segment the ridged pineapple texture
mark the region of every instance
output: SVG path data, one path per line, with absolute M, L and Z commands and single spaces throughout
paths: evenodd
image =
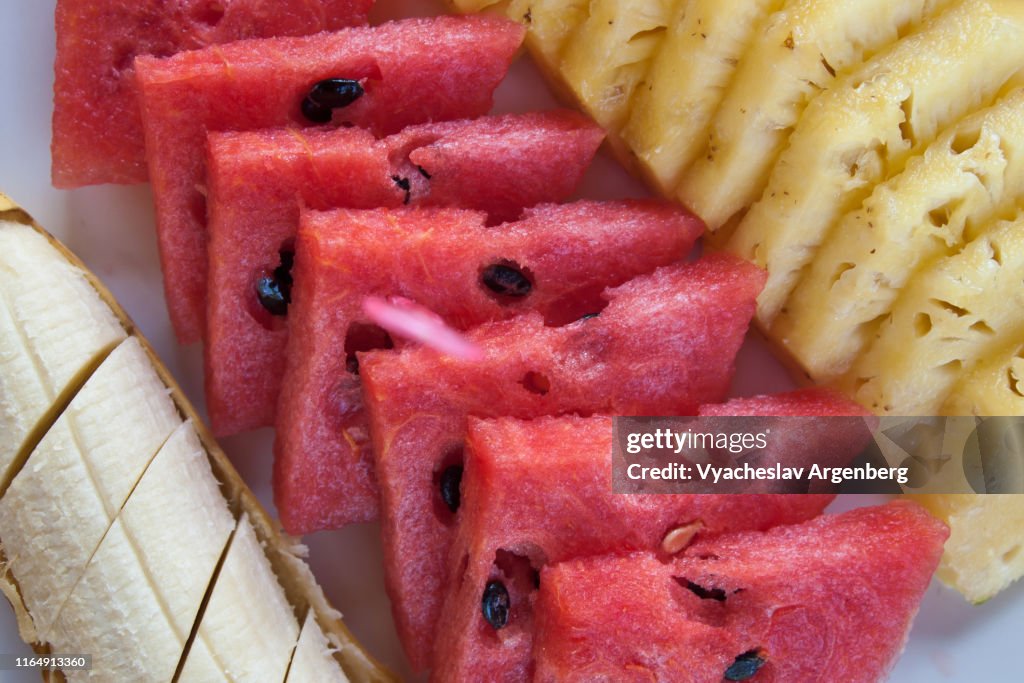
M 933 415 L 938 413 L 960 377 L 1002 346 L 1024 336 L 1024 287 L 1024 212 L 1014 219 L 995 223 L 955 254 L 942 259 L 916 277 L 905 289 L 877 334 L 877 339 L 867 353 L 861 357 L 845 384 L 858 400 L 877 412 L 904 415 Z
M 714 136 L 709 132 L 721 122 L 715 118 L 727 86 L 733 79 L 742 57 L 765 18 L 783 5 L 782 0 L 693 0 L 677 3 L 659 50 L 652 56 L 646 76 L 633 98 L 622 136 L 663 194 L 671 195 L 679 185 L 681 173 L 702 153 L 710 160 L 717 151 Z
M 900 292 L 918 273 L 936 260 L 959 251 L 969 233 L 1012 210 L 1017 199 L 1024 194 L 1024 93 L 1017 90 L 990 108 L 971 115 L 941 135 L 921 156 L 910 159 L 904 172 L 874 187 L 869 198 L 839 221 L 830 238 L 822 246 L 773 328 L 773 333 L 817 380 L 833 381 L 844 374 L 873 339 L 883 318 L 887 315 Z
M 932 141 L 938 132 L 981 105 L 988 104 L 1024 63 L 1024 4 L 1017 4 L 1016 16 L 1002 16 L 980 1 L 968 1 L 934 19 L 920 32 L 899 41 L 814 99 L 800 120 L 759 201 L 751 207 L 726 248 L 768 269 L 769 279 L 759 301 L 758 317 L 763 326 L 771 324 L 838 218 L 861 204 L 875 184 L 900 171 L 910 157 Z
M 863 60 L 913 30 L 937 3 L 926 0 L 795 0 L 770 17 L 742 59 L 737 72 L 714 119 L 705 153 L 679 182 L 679 198 L 705 220 L 711 230 L 716 230 L 760 196 L 774 164 L 807 106 L 820 93 L 834 88 L 838 77 L 859 66 Z

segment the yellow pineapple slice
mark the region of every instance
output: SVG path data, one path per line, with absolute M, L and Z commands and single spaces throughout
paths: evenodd
M 951 495 L 921 495 L 912 497 L 950 527 L 951 534 L 945 545 L 945 552 L 937 573 L 939 579 L 958 590 L 971 602 L 979 603 L 989 599 L 1024 574 L 1024 495 L 988 495 L 955 494 Z
M 761 199 L 750 209 L 729 242 L 728 249 L 768 269 L 768 282 L 758 301 L 758 319 L 764 325 L 770 325 L 834 223 L 866 198 L 876 183 L 901 171 L 908 158 L 934 139 L 938 131 L 991 100 L 1024 64 L 1024 4 L 1013 0 L 965 0 L 928 23 L 920 32 L 902 39 L 812 101 L 790 139 L 790 145 L 780 158 Z
M 506 10 L 507 16 L 514 20 L 524 23 L 528 28 L 526 43 L 534 56 L 549 74 L 557 74 L 561 63 L 561 57 L 567 41 L 573 33 L 589 16 L 589 0 L 511 0 Z
M 917 274 L 899 296 L 888 319 L 880 326 L 877 339 L 842 381 L 863 404 L 878 412 L 897 415 L 935 415 L 940 410 L 962 373 L 971 371 L 979 360 L 1015 339 L 1024 337 L 1024 241 L 1024 215 L 1023 211 L 1013 220 L 996 222 L 956 254 L 940 260 L 930 268 Z
M 644 85 L 637 90 L 631 107 L 629 120 L 622 133 L 623 139 L 638 158 L 663 194 L 670 195 L 678 184 L 680 175 L 704 148 L 712 118 L 744 52 L 766 16 L 780 8 L 784 0 L 686 0 L 677 6 L 660 49 L 652 59 Z
M 1016 198 L 1024 195 L 1024 90 L 1016 90 L 992 107 L 968 117 L 941 135 L 921 156 L 910 159 L 904 172 L 877 186 L 862 205 L 842 218 L 830 238 L 821 248 L 771 331 L 817 382 L 829 382 L 842 375 L 873 338 L 882 317 L 889 312 L 896 297 L 918 269 L 936 259 L 958 251 L 970 226 L 986 226 L 994 216 L 1011 214 Z
M 591 0 L 589 16 L 570 37 L 562 54 L 561 70 L 563 78 L 596 121 L 608 130 L 618 131 L 625 121 L 631 97 L 638 84 L 644 77 L 651 57 L 663 39 L 677 0 Z
M 845 0 L 795 0 L 769 18 L 740 63 L 738 70 L 716 113 L 702 155 L 679 182 L 678 195 L 681 201 L 703 218 L 711 230 L 716 230 L 759 197 L 773 165 L 809 101 L 824 89 L 832 87 L 837 74 L 841 75 L 912 29 L 937 6 L 949 3 L 945 0 Z
M 1024 415 L 1024 341 L 1017 339 L 998 351 L 981 359 L 972 371 L 962 376 L 950 394 L 942 409 L 942 414 L 953 415 L 1009 416 Z

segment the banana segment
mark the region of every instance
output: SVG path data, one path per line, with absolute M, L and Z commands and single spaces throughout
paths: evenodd
M 22 636 L 39 653 L 92 653 L 91 672 L 65 672 L 70 680 L 283 681 L 298 642 L 297 613 L 307 617 L 325 680 L 394 681 L 393 677 L 360 648 L 325 598 L 306 565 L 235 472 L 163 366 L 106 289 L 73 256 L 0 193 L 0 326 L 0 389 L 0 402 L 6 412 L 33 411 L 40 417 L 25 429 L 2 413 L 5 444 L 8 430 L 18 438 L 8 489 L 0 489 L 0 588 L 13 606 Z M 71 363 L 68 359 L 96 336 L 104 339 L 86 361 Z M 44 290 L 61 295 L 31 296 L 40 272 L 47 273 Z M 38 262 L 32 266 L 11 257 L 28 253 Z M 61 346 L 71 339 L 80 349 Z
M 85 573 L 59 615 L 51 640 L 57 651 L 69 651 L 72 645 L 93 655 L 93 669 L 88 672 L 68 672 L 69 679 L 126 680 L 170 680 L 179 661 L 216 566 L 235 523 L 213 477 L 205 453 L 190 422 L 181 425 L 159 451 L 96 552 Z
M 64 672 L 69 681 L 93 680 L 102 681 L 171 681 L 185 641 L 170 622 L 169 616 L 155 594 L 122 520 L 115 520 L 71 596 L 65 604 L 48 639 L 56 652 L 80 652 L 92 654 L 92 670 Z
M 347 683 L 347 679 L 342 671 L 335 665 L 328 641 L 311 613 L 306 616 L 292 660 L 287 679 L 288 683 Z
M 901 40 L 813 100 L 803 115 L 762 196 L 741 221 L 728 246 L 729 250 L 768 269 L 768 281 L 758 301 L 758 321 L 770 325 L 837 219 L 860 204 L 876 183 L 901 171 L 909 157 L 931 142 L 939 132 L 969 112 L 994 100 L 1001 89 L 1024 66 L 1024 4 L 1009 0 L 965 0 L 926 25 L 920 32 Z
M 911 159 L 903 173 L 877 186 L 861 206 L 841 219 L 831 238 L 823 246 L 771 331 L 817 382 L 829 382 L 844 374 L 873 338 L 882 317 L 889 312 L 897 296 L 920 268 L 959 249 L 971 230 L 988 224 L 994 216 L 1011 213 L 1016 199 L 1024 193 L 1024 92 L 1019 89 L 988 109 L 972 115 L 941 135 L 921 156 Z M 991 416 L 1018 413 L 988 412 Z
M 0 534 L 12 573 L 19 579 L 22 593 L 40 638 L 49 639 L 51 626 L 103 537 L 125 503 L 152 457 L 180 422 L 176 408 L 137 339 L 128 339 L 111 353 L 82 388 L 37 447 L 0 502 Z
M 85 277 L 52 248 L 44 237 L 26 225 L 0 217 L 0 436 L 0 491 L 10 478 L 9 470 L 18 453 L 41 419 L 69 386 L 80 384 L 82 374 L 91 371 L 97 361 L 126 335 L 118 320 L 91 287 Z
M 274 574 L 247 516 L 243 515 L 239 522 L 181 673 L 180 681 L 195 681 L 208 680 L 205 672 L 211 661 L 234 682 L 284 681 L 299 634 L 298 622 Z M 251 596 L 260 596 L 260 600 L 253 600 Z

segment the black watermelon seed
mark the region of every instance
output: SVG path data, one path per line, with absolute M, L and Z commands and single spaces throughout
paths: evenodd
M 532 284 L 523 272 L 514 264 L 492 264 L 484 269 L 481 276 L 482 282 L 488 289 L 496 294 L 507 297 L 520 298 L 527 296 L 532 291 Z
M 271 315 L 278 316 L 285 316 L 287 312 L 288 302 L 278 283 L 274 278 L 267 276 L 262 276 L 257 283 L 257 295 L 260 303 Z
M 727 598 L 726 592 L 722 589 L 718 588 L 707 589 L 700 585 L 686 579 L 685 587 L 700 598 L 706 600 L 710 599 L 715 601 L 724 602 Z
M 482 612 L 485 619 L 493 628 L 500 629 L 507 625 L 510 612 L 510 598 L 506 588 L 502 582 L 494 580 L 487 583 L 482 597 Z
M 463 472 L 463 465 L 451 465 L 444 470 L 440 479 L 440 494 L 444 502 L 451 512 L 456 513 L 459 507 L 461 500 L 461 495 L 460 488 Z
M 291 272 L 294 262 L 294 252 L 287 250 L 280 251 L 281 263 L 270 276 L 263 276 L 258 279 L 256 287 L 259 302 L 272 316 L 285 316 L 291 299 L 291 290 L 293 282 Z
M 580 321 L 583 321 L 595 318 L 597 318 L 600 314 L 601 313 L 589 313 L 584 315 L 579 318 Z
M 313 86 L 303 100 L 301 106 L 302 113 L 309 120 L 316 123 L 326 123 L 331 121 L 333 110 L 346 107 L 356 101 L 365 93 L 361 84 L 355 80 L 339 78 L 324 79 Z
M 736 657 L 735 661 L 729 667 L 724 674 L 724 678 L 729 681 L 744 681 L 752 678 L 765 663 L 765 658 L 756 650 L 751 650 Z
M 409 178 L 397 175 L 393 175 L 391 178 L 398 188 L 404 192 L 404 204 L 409 204 L 411 196 L 411 182 Z

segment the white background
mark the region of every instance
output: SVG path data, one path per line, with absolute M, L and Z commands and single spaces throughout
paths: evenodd
M 0 189 L 27 208 L 44 225 L 74 250 L 107 284 L 153 344 L 193 401 L 202 409 L 201 353 L 198 347 L 180 348 L 174 341 L 162 299 L 149 186 L 86 188 L 69 192 L 53 190 L 49 182 L 50 117 L 52 108 L 53 20 L 54 0 L 0 0 Z M 954 592 L 932 583 L 903 655 L 890 680 L 901 682 L 999 680 L 1020 680 L 1019 645 L 1024 628 L 1024 586 L 1019 585 L 982 606 L 969 606 Z M 307 537 L 313 569 L 332 601 L 344 612 L 348 625 L 376 656 L 403 675 L 408 673 L 394 632 L 381 577 L 381 557 L 376 524 L 367 524 Z M 243 476 L 265 504 L 270 506 L 270 430 L 264 430 L 222 441 Z M 496 111 L 514 111 L 555 106 L 527 57 L 519 60 L 496 95 Z M 750 341 L 740 356 L 735 394 L 749 394 L 791 387 L 781 369 L 756 342 Z M 644 194 L 641 187 L 625 175 L 610 159 L 601 156 L 590 171 L 580 195 L 609 198 Z M 379 0 L 373 18 L 438 13 L 442 7 L 436 0 Z M 0 607 L 0 653 L 31 653 L 18 638 L 11 610 Z M 26 672 L 0 672 L 0 681 L 37 681 L 39 676 Z M 863 504 L 868 500 L 847 498 L 836 502 L 840 509 Z

